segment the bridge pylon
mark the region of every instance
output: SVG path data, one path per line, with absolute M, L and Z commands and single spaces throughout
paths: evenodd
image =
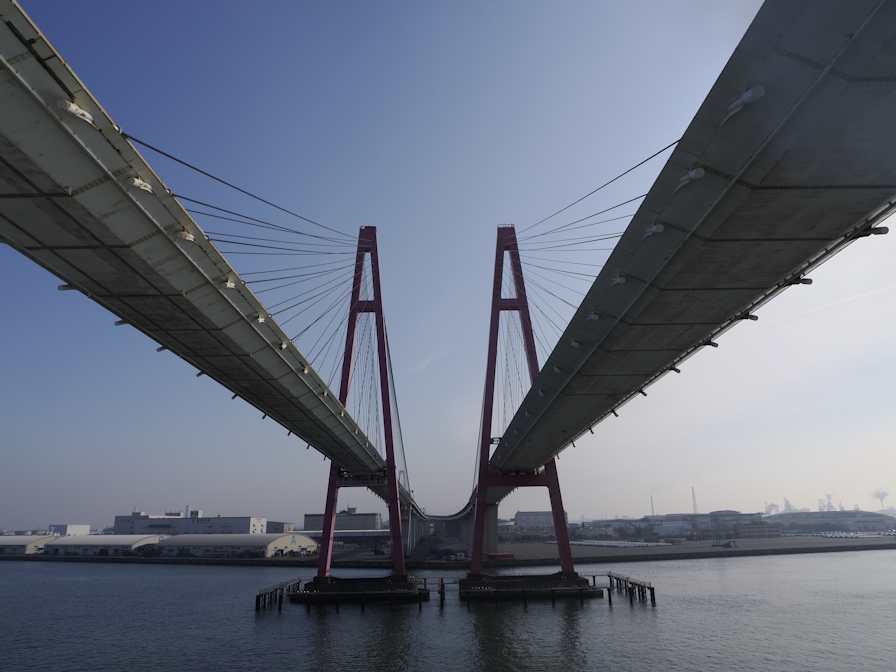
M 566 521 L 555 461 L 552 457 L 541 470 L 526 474 L 501 474 L 489 466 L 490 451 L 492 443 L 492 425 L 500 318 L 501 311 L 516 311 L 519 316 L 521 331 L 531 384 L 539 374 L 539 367 L 521 262 L 514 226 L 502 226 L 498 229 L 494 279 L 481 432 L 471 567 L 471 575 L 481 575 L 487 523 L 491 522 L 488 532 L 496 548 L 497 537 L 497 504 L 488 504 L 488 489 L 495 487 L 509 488 L 539 486 L 548 487 L 562 573 L 573 574 L 574 569 Z M 505 255 L 509 257 L 514 294 L 513 298 L 503 298 L 502 293 Z
M 378 363 L 382 410 L 383 430 L 387 467 L 382 477 L 388 487 L 388 504 L 394 575 L 401 577 L 406 576 L 398 479 L 394 443 L 390 372 L 380 279 L 376 227 L 360 227 L 351 294 L 339 396 L 340 403 L 347 407 L 355 358 L 358 322 L 361 313 L 373 313 L 375 318 Z M 320 546 L 318 577 L 329 577 L 332 554 L 338 493 L 340 487 L 369 486 L 371 480 L 366 478 L 354 483 L 351 475 L 345 473 L 339 465 L 332 461 L 330 472 Z M 370 276 L 372 299 L 363 299 L 365 260 L 370 257 Z

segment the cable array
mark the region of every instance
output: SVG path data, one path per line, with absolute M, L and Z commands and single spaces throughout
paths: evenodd
M 545 362 L 637 210 L 637 205 L 647 194 L 628 197 L 618 202 L 610 202 L 589 215 L 572 218 L 567 222 L 545 228 L 542 225 L 623 178 L 666 152 L 677 144 L 676 140 L 549 216 L 519 231 L 518 242 L 538 355 L 540 362 Z M 626 214 L 618 214 L 621 209 Z
M 132 136 L 125 137 L 211 181 L 216 188 L 224 187 L 250 200 L 233 206 L 230 200 L 209 196 L 201 197 L 199 184 L 188 184 L 188 191 L 196 187 L 195 195 L 174 194 L 187 208 L 226 257 L 237 260 L 239 274 L 255 295 L 264 295 L 264 304 L 331 389 L 338 388 L 344 368 L 349 375 L 347 409 L 376 448 L 383 452 L 385 434 L 375 313 L 358 313 L 352 367 L 344 367 L 348 319 L 357 306 L 352 299 L 357 243 L 354 237 L 268 200 Z M 543 230 L 532 231 L 592 196 L 674 146 L 676 141 L 547 217 L 521 230 L 518 241 L 534 337 L 536 366 L 547 359 L 634 213 L 618 214 L 619 210 L 644 198 L 643 194 L 606 206 L 589 215 Z M 496 392 L 492 425 L 503 434 L 522 402 L 531 384 L 525 344 L 519 312 L 502 311 L 499 323 Z M 384 346 L 390 394 L 386 400 L 393 419 L 393 439 L 400 482 L 409 488 L 388 339 Z M 370 255 L 365 255 L 360 274 L 361 293 L 354 301 L 373 301 Z M 515 296 L 513 270 L 508 256 L 505 264 L 501 290 L 507 299 Z M 254 211 L 260 204 L 272 210 L 265 214 Z
M 492 420 L 492 433 L 502 436 L 523 400 L 531 385 L 529 370 L 528 357 L 523 336 L 521 317 L 519 311 L 501 311 L 499 316 L 496 363 L 495 397 Z M 517 299 L 516 287 L 510 252 L 505 252 L 501 284 L 501 299 Z M 539 368 L 539 362 L 535 361 L 535 368 Z
M 260 300 L 334 393 L 340 389 L 348 318 L 359 301 L 372 300 L 372 272 L 369 255 L 365 256 L 360 278 L 362 290 L 359 298 L 351 302 L 358 240 L 353 236 L 313 220 L 268 200 L 130 135 L 125 137 L 186 168 L 211 182 L 185 180 L 183 189 L 194 194 L 173 193 L 200 225 L 207 236 L 232 263 L 243 281 Z M 373 313 L 359 313 L 353 365 L 350 372 L 347 409 L 376 449 L 382 454 L 385 446 L 375 319 Z M 409 489 L 393 383 L 390 387 L 396 451 L 400 461 L 405 486 Z M 235 202 L 229 192 L 220 192 L 221 185 L 237 194 Z M 260 206 L 267 206 L 267 212 L 258 211 Z

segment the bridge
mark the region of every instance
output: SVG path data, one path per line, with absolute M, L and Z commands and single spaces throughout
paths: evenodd
M 472 574 L 481 573 L 483 553 L 496 549 L 497 504 L 516 487 L 540 486 L 549 488 L 563 571 L 573 572 L 554 457 L 696 354 L 786 289 L 811 283 L 810 272 L 855 241 L 887 231 L 881 224 L 896 206 L 896 156 L 893 151 L 896 99 L 896 1 L 807 4 L 770 0 L 763 6 L 596 276 L 573 314 L 540 364 L 521 250 L 539 236 L 553 241 L 582 227 L 578 222 L 527 230 L 499 227 L 477 479 L 466 507 L 451 517 L 427 516 L 411 492 L 394 392 L 375 229 L 362 227 L 356 240 L 291 212 L 303 228 L 293 230 L 202 203 L 203 214 L 300 237 L 304 255 L 333 245 L 354 257 L 343 320 L 338 310 L 326 318 L 345 329 L 342 355 L 326 379 L 260 299 L 252 284 L 230 264 L 215 243 L 238 244 L 237 237 L 215 238 L 196 222 L 195 200 L 173 194 L 137 148 L 159 151 L 122 131 L 15 1 L 0 0 L 0 239 L 59 278 L 63 289 L 81 292 L 157 343 L 259 410 L 331 461 L 319 575 L 328 576 L 337 493 L 340 487 L 368 487 L 388 502 L 396 575 L 405 575 L 404 553 L 412 547 L 422 520 L 460 522 L 473 544 Z M 493 430 L 499 335 L 506 316 L 512 316 L 525 384 L 499 437 Z M 338 394 L 330 388 L 337 370 L 341 375 Z M 363 358 L 364 379 L 353 374 Z M 367 339 L 358 337 L 362 319 Z

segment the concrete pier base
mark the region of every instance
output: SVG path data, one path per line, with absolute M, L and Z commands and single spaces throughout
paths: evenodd
M 379 578 L 354 578 L 316 577 L 304 585 L 303 590 L 288 594 L 291 603 L 320 604 L 340 604 L 376 602 L 405 603 L 413 603 L 429 601 L 430 591 L 426 588 L 420 588 L 418 582 L 414 577 L 393 575 Z
M 478 600 L 491 601 L 541 599 L 590 599 L 603 597 L 603 589 L 592 585 L 587 578 L 583 578 L 576 573 L 560 572 L 554 574 L 544 575 L 522 575 L 500 576 L 484 574 L 469 574 L 466 579 L 459 580 L 459 596 L 461 600 Z

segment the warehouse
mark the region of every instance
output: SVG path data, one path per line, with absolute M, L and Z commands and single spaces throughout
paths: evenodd
M 57 536 L 71 536 L 90 535 L 90 526 L 87 524 L 58 524 L 49 526 L 49 532 Z
M 357 513 L 356 507 L 349 507 L 335 514 L 335 530 L 378 530 L 383 529 L 381 513 Z M 304 514 L 304 530 L 322 530 L 324 514 Z
M 0 554 L 11 555 L 22 555 L 40 553 L 44 546 L 57 538 L 55 536 L 35 535 L 11 535 L 9 536 L 0 536 Z
M 896 518 L 882 513 L 854 510 L 849 511 L 787 512 L 768 516 L 765 520 L 771 523 L 779 523 L 783 529 L 788 531 L 811 532 L 836 531 L 863 532 L 882 532 L 896 528 Z
M 80 536 L 58 537 L 46 544 L 45 554 L 56 555 L 104 556 L 133 555 L 141 547 L 157 543 L 165 537 L 161 535 L 90 535 L 88 536 Z
M 317 543 L 305 535 L 291 533 L 289 534 L 185 534 L 172 536 L 161 540 L 158 544 L 162 557 L 202 557 L 243 558 L 268 557 L 292 554 L 297 555 L 307 555 L 317 551 Z
M 167 512 L 163 515 L 148 514 L 138 511 L 126 516 L 114 516 L 113 533 L 130 535 L 137 534 L 147 535 L 152 534 L 160 535 L 189 534 L 265 533 L 267 525 L 266 517 L 204 517 L 201 510 L 194 510 L 187 516 L 180 512 Z

